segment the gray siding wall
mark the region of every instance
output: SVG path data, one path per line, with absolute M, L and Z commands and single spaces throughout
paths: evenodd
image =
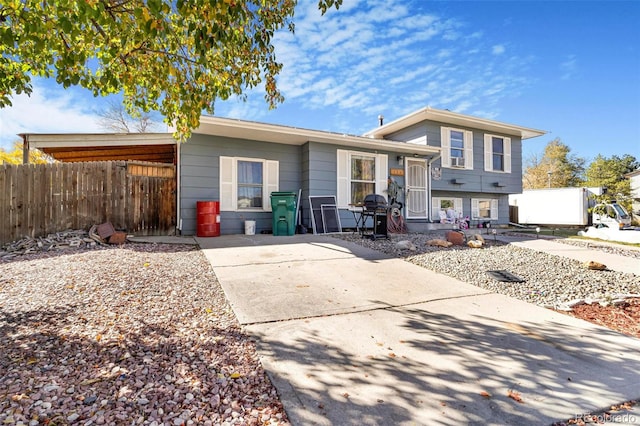
M 286 145 L 255 141 L 194 134 L 189 141 L 180 146 L 180 195 L 179 206 L 183 235 L 195 235 L 197 222 L 196 201 L 219 201 L 219 156 L 234 156 L 279 161 L 279 190 L 297 192 L 301 184 L 302 151 L 300 146 Z M 272 228 L 272 212 L 221 212 L 221 234 L 244 234 L 244 220 L 256 220 L 256 233 Z
M 478 198 L 498 199 L 498 212 L 499 218 L 496 224 L 507 224 L 509 220 L 508 194 L 522 193 L 522 142 L 519 137 L 465 127 L 457 126 L 439 122 L 424 121 L 388 136 L 389 139 L 404 141 L 417 139 L 420 135 L 426 134 L 428 146 L 441 147 L 441 127 L 451 127 L 473 131 L 473 170 L 442 168 L 441 159 L 436 160 L 431 166 L 442 169 L 441 179 L 432 181 L 432 197 L 451 197 L 462 198 L 464 214 L 471 216 L 471 198 Z M 484 133 L 488 133 L 511 138 L 511 173 L 488 172 L 484 170 Z M 453 184 L 454 179 L 463 184 Z M 498 181 L 501 186 L 495 186 Z
M 473 170 L 442 168 L 441 159 L 436 160 L 432 167 L 440 167 L 442 171 L 441 180 L 432 180 L 432 191 L 452 191 L 456 192 L 494 194 L 495 197 L 522 192 L 522 142 L 519 137 L 490 132 L 467 127 L 455 126 L 438 122 L 425 121 L 388 136 L 389 140 L 414 140 L 420 132 L 426 133 L 428 145 L 441 147 L 441 127 L 451 127 L 473 131 Z M 484 133 L 494 134 L 511 138 L 511 173 L 489 172 L 484 170 Z M 465 183 L 462 184 L 452 184 L 455 179 Z M 503 186 L 496 186 L 497 181 Z

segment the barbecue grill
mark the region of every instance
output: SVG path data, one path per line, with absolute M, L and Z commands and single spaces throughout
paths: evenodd
M 384 196 L 377 194 L 367 194 L 363 201 L 363 210 L 362 214 L 363 218 L 363 236 L 370 238 L 374 240 L 378 238 L 387 238 L 387 215 L 389 206 Z M 368 217 L 371 217 L 373 222 L 372 233 L 366 233 L 366 223 Z

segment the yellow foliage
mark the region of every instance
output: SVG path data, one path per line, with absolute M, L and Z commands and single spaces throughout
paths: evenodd
M 23 146 L 21 141 L 16 141 L 14 144 L 14 148 L 12 151 L 8 152 L 1 148 L 0 149 L 0 164 L 23 164 Z M 54 159 L 39 150 L 33 149 L 29 151 L 29 164 L 38 164 L 51 163 L 55 161 Z

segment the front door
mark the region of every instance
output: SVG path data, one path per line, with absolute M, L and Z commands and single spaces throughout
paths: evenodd
M 426 160 L 420 159 L 414 159 L 406 158 L 406 215 L 407 219 L 423 219 L 427 218 L 427 189 Z

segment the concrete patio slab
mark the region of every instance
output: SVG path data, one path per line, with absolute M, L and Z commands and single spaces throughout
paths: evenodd
M 338 239 L 312 235 L 288 237 L 261 236 L 197 239 L 247 332 L 256 338 L 259 354 L 294 425 L 429 424 L 493 424 L 500 425 L 549 424 L 640 397 L 640 340 L 561 314 L 508 297 L 492 293 L 398 259 L 390 259 L 377 252 Z M 628 424 L 640 424 L 640 415 L 631 414 Z
M 460 282 L 450 286 L 451 278 L 419 267 L 411 268 L 408 276 L 407 263 L 403 259 L 389 258 L 383 254 L 355 244 L 329 237 L 296 236 L 294 240 L 270 236 L 255 236 L 245 239 L 252 242 L 249 246 L 237 245 L 246 237 L 231 236 L 213 240 L 197 240 L 211 264 L 240 322 L 246 324 L 364 311 L 389 306 L 407 305 L 443 298 L 451 298 L 484 293 L 488 291 Z
M 417 305 L 328 317 L 247 326 L 247 331 L 256 337 L 263 363 L 279 391 L 292 423 L 296 425 L 466 424 L 509 425 L 548 424 L 609 407 L 613 404 L 640 396 L 640 341 L 579 320 L 500 295 L 487 294 L 432 302 Z M 509 397 L 510 393 L 521 398 L 521 403 Z

